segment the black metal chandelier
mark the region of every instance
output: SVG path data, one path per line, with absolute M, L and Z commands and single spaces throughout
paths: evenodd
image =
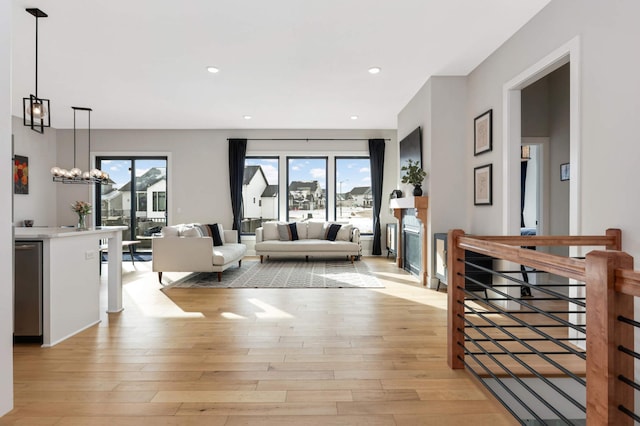
M 74 167 L 69 170 L 55 166 L 50 170 L 53 177 L 53 181 L 68 184 L 109 184 L 109 175 L 106 173 L 96 168 L 84 172 L 80 169 L 76 167 L 76 111 L 86 111 L 88 115 L 88 164 L 90 164 L 91 141 L 90 131 L 91 125 L 91 108 L 83 107 L 71 107 L 74 112 L 73 143 L 74 147 Z
M 25 10 L 36 18 L 36 35 L 35 39 L 36 43 L 35 58 L 35 94 L 30 94 L 29 98 L 23 98 L 23 124 L 28 127 L 37 132 L 43 134 L 45 127 L 50 127 L 50 100 L 38 97 L 38 19 L 47 17 L 49 16 L 38 8 L 28 8 Z

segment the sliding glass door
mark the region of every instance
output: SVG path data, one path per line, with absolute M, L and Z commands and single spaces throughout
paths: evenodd
M 123 232 L 123 240 L 137 240 L 141 241 L 136 250 L 151 249 L 151 236 L 162 228 L 167 222 L 167 157 L 124 157 L 117 157 L 98 157 L 96 160 L 98 168 L 110 174 L 110 182 L 106 185 L 100 185 L 96 195 L 95 205 L 101 207 L 95 209 L 97 224 L 103 226 L 123 225 L 129 228 Z

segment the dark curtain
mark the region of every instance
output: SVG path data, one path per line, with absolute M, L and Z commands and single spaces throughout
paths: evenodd
M 369 139 L 369 149 L 371 176 L 371 185 L 373 201 L 373 242 L 372 255 L 382 255 L 381 240 L 380 213 L 381 209 L 384 167 L 385 139 Z
M 231 200 L 233 215 L 233 225 L 232 229 L 238 231 L 238 242 L 240 242 L 242 211 L 242 193 L 244 166 L 246 153 L 247 139 L 229 139 L 229 177 Z
M 524 216 L 525 198 L 526 188 L 527 166 L 527 161 L 521 161 L 521 228 L 525 227 Z

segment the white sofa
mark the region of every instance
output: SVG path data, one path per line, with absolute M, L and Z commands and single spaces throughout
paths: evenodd
M 262 264 L 264 257 L 277 256 L 305 256 L 308 260 L 308 256 L 346 256 L 353 262 L 354 258 L 359 258 L 362 252 L 359 229 L 349 224 L 341 224 L 334 241 L 326 239 L 330 224 L 338 224 L 334 222 L 312 221 L 298 222 L 294 224 L 298 239 L 292 240 L 292 232 L 286 229 L 289 224 L 274 221 L 264 223 L 262 227 L 256 228 L 256 239 L 255 250 Z
M 207 225 L 193 224 L 182 224 L 172 226 L 167 226 L 162 229 L 160 237 L 152 239 L 153 261 L 152 270 L 158 273 L 158 278 L 162 284 L 162 272 L 218 272 L 218 281 L 222 280 L 222 272 L 237 263 L 240 268 L 242 259 L 246 252 L 246 245 L 237 242 L 237 230 L 225 230 L 217 223 L 218 233 L 224 245 L 214 246 L 214 238 L 210 233 L 211 229 Z

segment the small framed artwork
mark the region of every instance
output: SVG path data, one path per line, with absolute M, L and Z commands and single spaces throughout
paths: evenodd
M 474 119 L 474 156 L 487 152 L 492 151 L 492 108 L 486 112 L 480 115 Z
M 14 194 L 29 194 L 29 178 L 28 161 L 28 157 L 24 156 L 15 155 L 13 163 L 13 172 Z
M 570 163 L 565 163 L 560 165 L 560 180 L 562 181 L 566 181 L 570 180 Z
M 492 205 L 492 164 L 485 165 L 474 168 L 474 205 Z

